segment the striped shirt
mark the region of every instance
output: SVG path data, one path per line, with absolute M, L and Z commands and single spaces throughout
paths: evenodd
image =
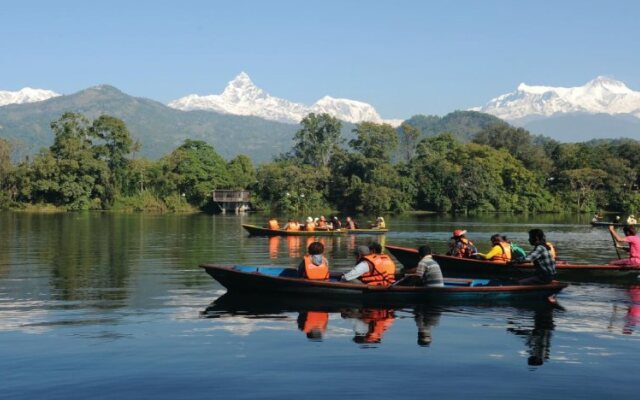
M 432 257 L 431 255 L 425 255 L 420 261 L 416 269 L 416 273 L 418 276 L 422 276 L 423 282 L 425 286 L 444 286 L 443 276 L 439 265 Z

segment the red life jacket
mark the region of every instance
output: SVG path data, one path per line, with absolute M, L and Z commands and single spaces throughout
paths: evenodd
M 318 266 L 312 263 L 310 255 L 304 255 L 304 278 L 311 280 L 325 280 L 329 279 L 329 270 L 328 263 L 325 257 L 322 258 L 322 264 Z
M 395 275 L 396 267 L 393 261 L 385 254 L 371 254 L 362 258 L 367 261 L 369 265 L 369 271 L 362 275 L 361 275 L 360 279 L 364 284 L 379 286 L 377 285 L 388 286 L 395 282 Z

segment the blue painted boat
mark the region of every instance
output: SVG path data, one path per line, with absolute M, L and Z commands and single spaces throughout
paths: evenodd
M 236 266 L 204 264 L 200 266 L 211 276 L 231 292 L 239 292 L 252 294 L 262 293 L 331 299 L 347 299 L 382 304 L 387 302 L 396 304 L 405 302 L 416 303 L 467 300 L 530 300 L 534 299 L 541 300 L 564 289 L 568 285 L 557 281 L 542 285 L 520 285 L 513 281 L 486 279 L 445 279 L 445 287 L 404 286 L 401 281 L 396 286 L 386 287 L 343 282 L 339 280 L 342 274 L 332 273 L 330 279 L 325 281 L 309 280 L 299 277 L 296 269 L 291 268 L 268 266 L 237 265 Z

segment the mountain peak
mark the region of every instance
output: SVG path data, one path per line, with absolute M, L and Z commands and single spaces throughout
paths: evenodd
M 329 96 L 325 96 L 311 106 L 272 96 L 255 85 L 247 73 L 241 72 L 233 80 L 229 81 L 222 94 L 205 96 L 189 95 L 173 101 L 168 104 L 170 107 L 186 111 L 199 109 L 239 115 L 250 115 L 286 123 L 299 123 L 309 112 L 327 113 L 345 121 L 356 123 L 365 121 L 376 122 L 384 122 L 372 106 L 366 103 L 348 99 L 337 99 Z M 398 122 L 394 119 L 392 123 Z
M 504 94 L 493 99 L 479 110 L 509 121 L 514 121 L 532 117 L 546 117 L 557 114 L 578 113 L 631 114 L 640 118 L 640 92 L 636 92 L 628 88 L 623 82 L 600 75 L 582 86 L 570 87 L 531 86 L 524 83 L 520 84 L 515 92 Z
M 22 104 L 43 101 L 53 97 L 61 96 L 59 94 L 50 90 L 32 88 L 30 87 L 25 87 L 17 91 L 4 91 L 0 90 L 0 106 L 3 106 L 13 104 Z

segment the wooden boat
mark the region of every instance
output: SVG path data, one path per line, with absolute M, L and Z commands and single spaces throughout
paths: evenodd
M 204 264 L 199 266 L 231 292 L 256 293 L 267 293 L 275 295 L 291 295 L 305 298 L 357 300 L 374 304 L 382 304 L 386 303 L 399 304 L 404 302 L 415 303 L 468 300 L 478 301 L 483 300 L 522 300 L 545 299 L 565 288 L 567 284 L 556 281 L 546 285 L 519 285 L 511 281 L 499 281 L 484 279 L 446 279 L 444 287 L 405 286 L 399 285 L 389 287 L 371 286 L 339 281 L 341 274 L 333 273 L 328 281 L 314 281 L 300 278 L 296 269 L 280 267 L 256 266 L 244 265 L 228 266 Z
M 313 231 L 289 231 L 281 229 L 276 230 L 257 226 L 256 225 L 242 224 L 243 228 L 248 231 L 250 235 L 255 236 L 337 236 L 349 234 L 357 234 L 378 235 L 387 233 L 389 229 L 345 229 L 329 230 L 317 229 Z
M 444 275 L 454 277 L 458 276 L 471 277 L 498 278 L 517 278 L 533 274 L 535 270 L 533 263 L 525 263 L 512 266 L 503 262 L 486 260 L 471 259 L 434 254 L 433 258 L 438 262 Z M 634 266 L 621 266 L 610 264 L 572 264 L 565 261 L 556 261 L 556 268 L 559 279 L 577 281 L 596 281 L 600 280 L 629 281 L 637 280 L 640 273 L 640 265 Z M 416 266 L 419 260 L 418 251 L 414 248 L 386 245 L 385 247 L 405 268 L 412 268 Z
M 627 223 L 625 222 L 616 222 L 596 221 L 598 222 L 591 221 L 590 224 L 594 227 L 604 227 L 606 228 L 611 225 L 615 227 L 622 227 L 627 225 Z

